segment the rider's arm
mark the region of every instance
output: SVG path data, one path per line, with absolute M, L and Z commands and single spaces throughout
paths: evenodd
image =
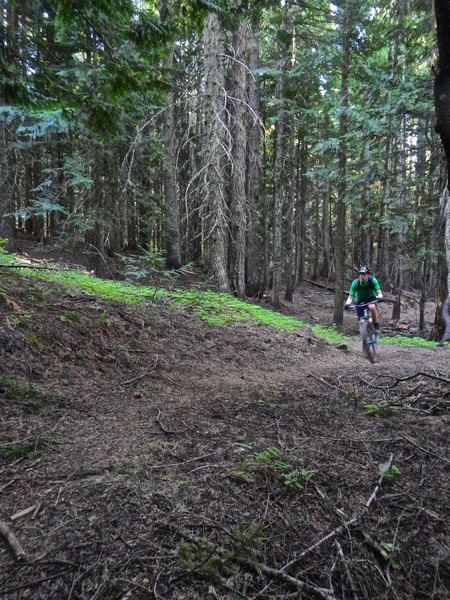
M 375 294 L 377 298 L 382 299 L 383 297 L 378 280 L 374 277 L 373 279 L 373 283 L 375 291 Z
M 349 295 L 345 303 L 345 305 L 349 305 L 353 304 L 355 299 L 354 298 L 352 295 Z

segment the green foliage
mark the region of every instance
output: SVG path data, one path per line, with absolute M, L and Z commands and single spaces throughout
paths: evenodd
M 399 569 L 400 567 L 399 563 L 392 557 L 399 554 L 401 550 L 401 547 L 392 543 L 381 540 L 379 543 L 380 547 L 387 553 L 389 554 L 389 566 L 395 570 Z
M 277 330 L 292 331 L 304 326 L 302 321 L 236 298 L 229 294 L 210 291 L 189 291 L 137 285 L 101 279 L 83 272 L 67 270 L 39 271 L 23 268 L 18 275 L 43 280 L 58 282 L 70 288 L 80 289 L 89 294 L 111 300 L 128 303 L 146 302 L 150 298 L 168 299 L 171 306 L 182 311 L 189 312 L 209 324 L 223 326 L 235 323 L 251 323 L 269 326 Z M 319 337 L 335 344 L 340 344 L 348 339 L 338 332 L 334 326 L 313 325 L 311 329 Z M 407 338 L 399 336 L 391 338 L 384 336 L 378 338 L 378 342 L 435 347 L 435 343 L 418 338 Z M 14 264 L 15 256 L 1 248 L 7 242 L 4 238 L 0 244 L 0 264 Z M 161 267 L 161 259 L 152 253 L 147 253 L 150 263 Z M 130 272 L 135 268 L 130 265 Z
M 379 400 L 366 404 L 365 408 L 366 412 L 370 416 L 388 416 L 392 414 L 398 410 L 398 408 L 392 405 L 392 403 L 385 400 Z
M 382 342 L 388 344 L 395 344 L 403 346 L 416 346 L 432 348 L 436 348 L 436 343 L 432 341 L 427 340 L 423 338 L 417 337 L 394 336 L 392 337 L 383 336 L 378 338 L 378 342 L 381 339 Z
M 270 446 L 261 451 L 254 453 L 254 458 L 259 462 L 273 469 L 277 477 L 287 488 L 291 488 L 300 491 L 304 489 L 305 482 L 314 477 L 314 472 L 301 467 L 295 467 L 278 447 L 274 446 Z M 248 483 L 253 482 L 252 478 L 245 478 L 245 471 L 240 471 L 241 475 L 240 479 Z
M 254 484 L 256 480 L 255 476 L 250 472 L 243 469 L 235 469 L 230 472 L 230 477 L 234 480 L 240 483 L 250 484 Z
M 46 405 L 46 396 L 44 392 L 38 388 L 28 383 L 24 383 L 12 378 L 4 376 L 0 376 L 0 394 L 4 394 L 8 400 L 15 402 L 31 410 L 39 411 L 44 409 Z
M 214 581 L 218 578 L 218 570 L 223 566 L 224 562 L 220 556 L 215 551 L 215 546 L 206 540 L 200 540 L 194 543 L 181 542 L 179 550 L 178 557 L 181 568 L 190 571 L 194 571 L 210 578 Z
M 13 462 L 35 451 L 37 447 L 37 444 L 21 443 L 10 444 L 0 445 L 0 457 L 8 464 Z
M 35 345 L 39 345 L 39 338 L 37 334 L 33 332 L 27 332 L 26 335 L 26 337 L 31 344 Z
M 244 556 L 248 557 L 250 555 L 261 546 L 263 535 L 263 528 L 261 524 L 255 523 L 250 525 L 240 522 L 232 528 L 232 534 L 235 541 L 234 554 L 240 556 Z
M 346 340 L 346 336 L 337 331 L 336 326 L 317 325 L 313 325 L 311 328 L 314 334 L 318 337 L 323 339 L 331 343 L 336 344 L 340 344 Z
M 143 280 L 147 280 L 156 277 L 160 280 L 164 278 L 169 279 L 175 278 L 177 275 L 176 271 L 169 271 L 165 270 L 165 263 L 163 258 L 154 252 L 150 251 L 145 251 L 139 255 L 120 255 L 119 258 L 123 265 L 125 278 L 127 283 L 137 283 Z
M 389 465 L 388 463 L 384 463 L 379 466 L 379 470 L 380 474 L 385 481 L 391 481 L 401 473 L 400 469 L 397 465 L 393 464 Z
M 276 447 L 269 447 L 264 450 L 260 452 L 256 452 L 254 456 L 256 460 L 264 462 L 267 462 L 282 455 L 282 453 L 280 449 Z

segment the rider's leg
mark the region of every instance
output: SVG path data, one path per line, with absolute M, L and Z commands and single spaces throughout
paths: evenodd
M 375 328 L 375 329 L 379 329 L 378 316 L 378 312 L 375 304 L 369 304 L 369 308 L 371 315 L 373 324 Z

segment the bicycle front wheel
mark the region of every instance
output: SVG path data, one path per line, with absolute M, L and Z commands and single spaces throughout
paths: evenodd
M 372 364 L 377 363 L 379 359 L 377 344 L 377 335 L 372 323 L 369 323 L 367 327 L 366 348 L 367 357 Z

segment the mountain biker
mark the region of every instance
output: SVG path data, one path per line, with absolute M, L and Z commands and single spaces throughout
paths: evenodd
M 375 277 L 370 274 L 370 269 L 368 265 L 362 264 L 358 270 L 358 278 L 354 279 L 349 290 L 349 295 L 344 305 L 344 310 L 347 310 L 354 302 L 356 309 L 359 321 L 364 313 L 364 308 L 358 305 L 369 303 L 368 308 L 370 312 L 375 330 L 379 330 L 378 315 L 376 304 L 371 302 L 375 300 L 383 300 L 383 295 L 379 283 Z

